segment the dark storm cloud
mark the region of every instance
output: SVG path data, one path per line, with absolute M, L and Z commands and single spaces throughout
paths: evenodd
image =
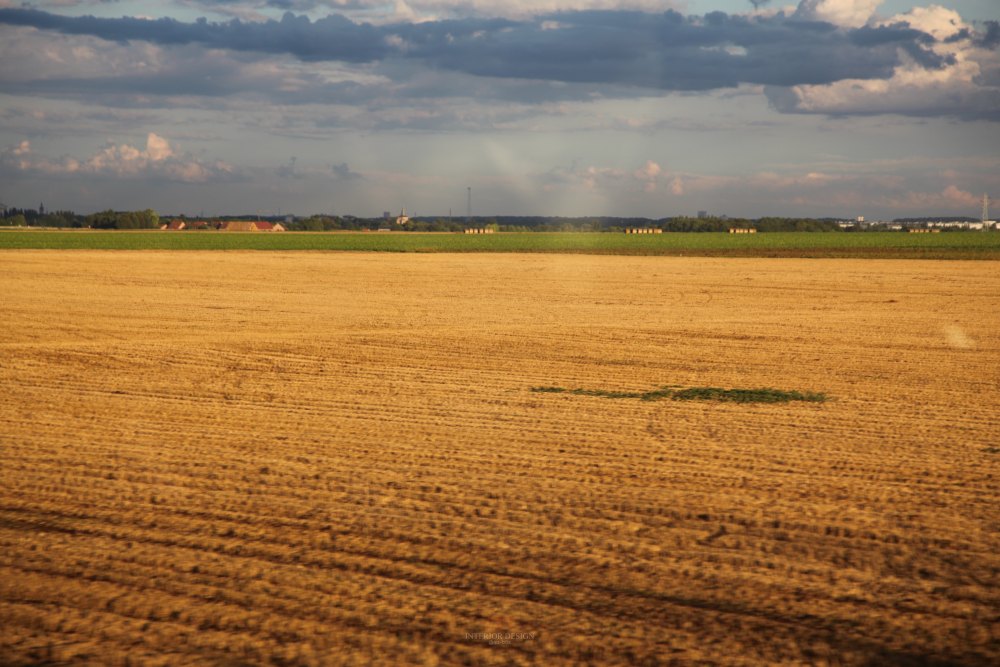
M 111 41 L 145 41 L 163 45 L 201 44 L 217 48 L 293 55 L 303 61 L 330 60 L 357 63 L 383 59 L 389 51 L 378 29 L 368 24 L 357 24 L 340 15 L 335 14 L 312 22 L 305 16 L 297 17 L 289 13 L 280 20 L 261 23 L 235 20 L 222 23 L 210 23 L 202 18 L 191 24 L 168 18 L 150 20 L 127 17 L 115 19 L 96 18 L 92 16 L 68 17 L 30 9 L 0 9 L 0 23 L 27 26 L 69 34 L 94 36 Z
M 912 28 L 906 22 L 893 25 L 873 27 L 864 26 L 851 32 L 851 41 L 859 47 L 869 49 L 878 46 L 890 46 L 903 49 L 915 61 L 923 67 L 929 69 L 937 69 L 954 63 L 954 58 L 936 53 L 930 48 L 936 43 L 932 36 Z M 954 37 L 960 36 L 964 32 L 959 32 Z M 950 37 L 945 42 L 953 41 Z
M 499 19 L 468 19 L 376 26 L 333 15 L 314 21 L 287 13 L 280 21 L 212 23 L 202 20 L 190 24 L 168 19 L 67 17 L 28 9 L 0 9 L 0 22 L 121 42 L 137 40 L 164 45 L 198 44 L 213 49 L 291 55 L 303 61 L 336 61 L 349 63 L 402 62 L 485 77 L 566 83 L 613 84 L 660 90 L 698 91 L 737 86 L 742 83 L 782 86 L 829 83 L 843 79 L 885 78 L 892 74 L 902 48 L 925 67 L 941 67 L 942 59 L 928 50 L 933 38 L 906 25 L 845 30 L 827 23 L 789 19 L 780 14 L 771 18 L 732 16 L 716 11 L 703 17 L 685 17 L 671 10 L 661 14 L 624 11 L 586 11 L 559 13 L 522 22 Z
M 756 20 L 714 12 L 695 22 L 672 11 L 657 16 L 635 12 L 592 12 L 560 14 L 549 17 L 562 27 L 546 31 L 533 24 L 423 48 L 411 48 L 408 53 L 444 69 L 455 69 L 482 76 L 505 77 L 568 82 L 618 83 L 662 90 L 706 90 L 735 86 L 741 83 L 777 85 L 820 84 L 847 78 L 881 78 L 890 75 L 898 60 L 897 48 L 906 37 L 861 48 L 851 41 L 851 32 L 838 30 L 829 24 L 791 21 L 784 19 Z
M 980 47 L 992 50 L 996 50 L 1000 44 L 1000 22 L 996 21 L 985 21 L 986 30 L 981 38 L 976 40 L 976 45 Z

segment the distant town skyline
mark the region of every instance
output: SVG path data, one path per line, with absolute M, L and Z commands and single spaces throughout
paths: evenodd
M 176 0 L 170 1 L 0 0 L 0 200 L 8 206 L 84 212 L 151 208 L 169 214 L 331 214 L 379 217 L 385 209 L 420 216 L 464 215 L 471 186 L 473 215 L 611 216 L 660 218 L 679 215 L 792 216 L 884 219 L 946 215 L 979 217 L 983 194 L 1000 192 L 1000 9 L 994 0 L 803 0 L 796 2 L 729 0 L 399 0 Z

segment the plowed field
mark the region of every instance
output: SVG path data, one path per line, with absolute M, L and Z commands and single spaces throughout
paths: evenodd
M 3 251 L 0 258 L 0 658 L 3 665 L 432 664 L 997 664 L 1000 659 L 1000 266 L 996 262 L 673 258 L 551 255 L 400 255 L 222 252 Z M 636 393 L 666 385 L 820 392 L 827 401 L 768 404 L 639 399 L 531 391 L 539 386 Z

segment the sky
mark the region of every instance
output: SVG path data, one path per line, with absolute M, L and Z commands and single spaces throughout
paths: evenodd
M 473 215 L 636 216 L 655 218 L 683 215 L 850 217 L 979 216 L 984 192 L 1000 196 L 1000 1 L 988 0 L 372 0 L 0 0 L 0 202 L 10 207 L 87 212 L 152 208 L 165 215 L 275 214 L 380 216 L 384 210 L 423 216 L 465 215 L 470 187 Z

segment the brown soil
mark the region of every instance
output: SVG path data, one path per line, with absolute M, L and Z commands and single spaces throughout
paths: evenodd
M 3 664 L 632 664 L 997 664 L 1000 660 L 1000 330 L 997 262 L 671 258 L 540 255 L 445 255 L 0 251 L 0 658 Z M 775 389 L 826 393 L 827 403 L 748 404 L 628 400 L 530 391 L 540 385 L 640 392 L 664 385 Z

